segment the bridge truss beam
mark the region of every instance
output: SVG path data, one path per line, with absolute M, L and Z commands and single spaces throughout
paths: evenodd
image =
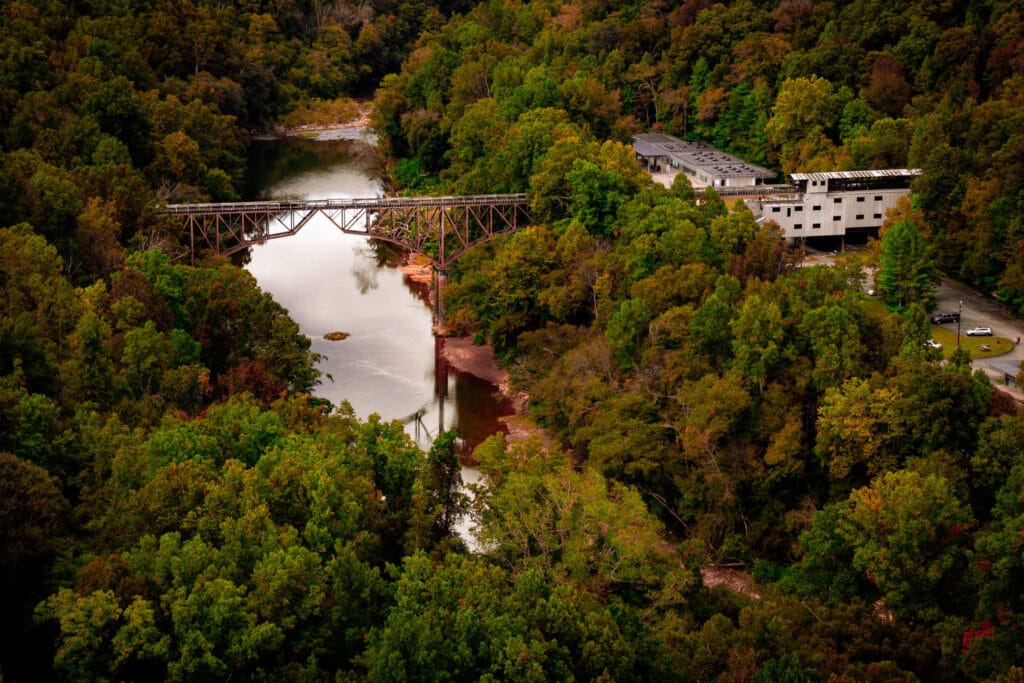
M 528 202 L 524 194 L 438 197 L 386 198 L 168 205 L 164 211 L 182 218 L 184 227 L 189 232 L 192 262 L 198 252 L 207 251 L 223 255 L 231 255 L 259 243 L 296 234 L 319 212 L 342 232 L 380 239 L 430 258 L 436 269 L 444 270 L 468 249 L 497 235 L 515 231 L 529 223 Z

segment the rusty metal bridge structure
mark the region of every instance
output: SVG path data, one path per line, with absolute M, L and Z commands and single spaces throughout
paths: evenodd
M 427 197 L 386 197 L 327 199 L 304 199 L 223 203 L 167 204 L 162 212 L 180 218 L 189 236 L 191 263 L 195 263 L 198 254 L 232 255 L 266 241 L 295 235 L 319 213 L 343 233 L 361 235 L 386 242 L 430 259 L 433 269 L 435 331 L 444 332 L 443 290 L 449 266 L 469 249 L 498 235 L 515 231 L 529 224 L 529 203 L 525 193 Z
M 344 233 L 362 235 L 387 242 L 429 258 L 435 269 L 444 271 L 460 256 L 474 246 L 501 234 L 516 231 L 529 223 L 529 203 L 525 194 L 493 194 L 437 197 L 394 197 L 288 200 L 194 204 L 169 204 L 164 207 L 163 212 L 180 218 L 188 234 L 192 263 L 199 254 L 231 255 L 266 241 L 295 235 L 319 213 Z

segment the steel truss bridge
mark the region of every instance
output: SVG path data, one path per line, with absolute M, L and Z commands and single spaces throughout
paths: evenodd
M 471 248 L 500 234 L 513 232 L 529 224 L 529 204 L 525 194 L 495 194 L 435 197 L 398 197 L 269 201 L 166 205 L 163 212 L 180 218 L 189 234 L 191 258 L 193 265 L 198 254 L 206 252 L 228 256 L 269 240 L 296 235 L 317 213 L 322 215 L 344 233 L 362 235 L 387 242 L 429 258 L 433 267 L 434 330 L 442 334 L 445 328 L 442 292 L 450 264 Z
M 516 231 L 529 223 L 528 202 L 526 194 L 494 194 L 438 197 L 399 197 L 268 201 L 166 205 L 164 212 L 180 218 L 189 234 L 192 263 L 203 251 L 228 256 L 265 241 L 295 235 L 317 214 L 321 214 L 344 233 L 363 235 L 394 244 L 409 251 L 427 256 L 437 271 L 444 271 L 467 250 L 500 234 Z

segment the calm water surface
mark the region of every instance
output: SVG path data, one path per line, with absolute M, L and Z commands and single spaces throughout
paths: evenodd
M 313 350 L 325 356 L 319 368 L 329 375 L 315 393 L 337 405 L 347 400 L 361 419 L 376 413 L 386 420 L 401 419 L 407 432 L 426 450 L 441 427 L 458 430 L 464 450 L 503 428 L 498 418 L 511 412 L 507 402 L 498 398 L 495 385 L 470 375 L 453 371 L 439 355 L 432 329 L 427 286 L 413 282 L 396 268 L 402 257 L 385 246 L 359 236 L 345 235 L 323 216 L 316 216 L 296 235 L 253 247 L 247 267 L 262 288 L 282 304 L 312 342 Z M 358 140 L 324 141 L 291 138 L 257 143 L 251 158 L 248 199 L 373 197 L 384 193 L 375 175 L 372 147 Z M 325 341 L 323 336 L 337 330 L 351 335 L 343 341 Z M 475 473 L 466 471 L 463 478 L 472 478 Z

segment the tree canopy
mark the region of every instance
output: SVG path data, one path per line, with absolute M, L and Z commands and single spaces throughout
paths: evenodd
M 1013 3 L 821 1 L 552 4 L 534 0 L 339 2 L 77 2 L 18 0 L 0 7 L 0 544 L 0 669 L 13 679 L 602 680 L 1012 680 L 1024 669 L 1022 579 L 1024 417 L 960 352 L 946 363 L 923 349 L 935 273 L 954 275 L 1024 311 L 1021 136 L 1024 129 L 1024 21 Z M 315 398 L 319 377 L 309 339 L 243 268 L 203 254 L 186 266 L 184 239 L 156 209 L 160 202 L 236 199 L 242 191 L 250 132 L 351 114 L 374 90 L 372 119 L 390 182 L 401 191 L 528 193 L 534 224 L 469 251 L 451 269 L 446 305 L 451 328 L 491 342 L 548 440 L 514 441 L 496 434 L 474 452 L 484 483 L 465 494 L 451 431 L 423 454 L 395 422 L 355 419 L 350 408 Z M 773 224 L 758 222 L 745 204 L 678 179 L 670 189 L 652 183 L 629 146 L 631 134 L 652 129 L 706 142 L 781 172 L 892 166 L 921 168 L 910 202 L 890 218 L 873 262 L 887 307 L 864 294 L 860 261 L 809 267 Z M 475 526 L 474 544 L 456 535 L 455 521 L 466 514 Z

